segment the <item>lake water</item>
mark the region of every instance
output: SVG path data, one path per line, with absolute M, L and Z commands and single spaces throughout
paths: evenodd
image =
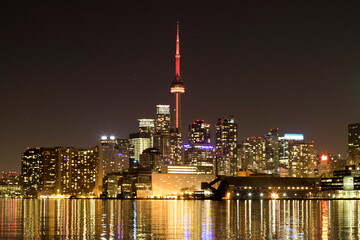
M 291 239 L 360 239 L 360 201 L 356 200 L 249 200 L 244 201 L 180 200 L 108 200 L 82 199 L 48 199 L 44 200 L 26 199 L 1 199 L 0 204 L 0 239 Z

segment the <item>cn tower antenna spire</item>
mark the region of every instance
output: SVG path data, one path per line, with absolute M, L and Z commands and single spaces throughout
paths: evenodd
M 181 77 L 180 76 L 180 48 L 179 44 L 180 46 L 179 33 L 179 22 L 177 22 L 177 30 L 176 47 L 176 52 L 175 57 L 176 63 L 176 67 L 175 71 L 176 81 L 180 81 Z

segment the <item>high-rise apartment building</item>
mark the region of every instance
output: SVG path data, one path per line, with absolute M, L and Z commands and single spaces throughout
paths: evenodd
M 59 179 L 58 177 L 60 173 L 61 169 L 58 166 L 60 162 L 59 153 L 59 149 L 57 148 L 41 148 L 42 162 L 43 167 L 42 180 L 43 183 L 42 188 L 42 193 L 45 194 L 53 193 L 57 191 L 60 187 Z
M 22 154 L 22 171 L 24 190 L 26 196 L 33 197 L 37 195 L 51 195 L 56 194 L 79 195 L 99 195 L 102 190 L 102 165 L 99 160 L 99 154 L 98 147 L 80 149 L 71 147 L 55 147 L 53 148 L 30 148 Z
M 228 118 L 221 118 L 217 120 L 216 127 L 216 144 L 215 148 L 217 160 L 219 174 L 223 173 L 227 175 L 235 176 L 237 169 L 237 125 L 233 116 Z
M 256 170 L 265 170 L 267 161 L 266 157 L 265 144 L 265 140 L 261 137 L 248 137 L 250 138 L 246 138 L 242 141 L 241 148 L 241 150 L 242 148 L 240 160 L 241 158 L 241 168 L 245 169 Z
M 286 170 L 286 176 L 291 177 L 312 177 L 316 174 L 314 172 L 316 155 L 313 141 L 304 141 L 304 136 L 301 134 L 284 134 L 284 136 L 279 138 L 279 141 L 282 152 L 282 156 L 280 158 L 280 166 Z
M 42 154 L 40 148 L 28 148 L 22 155 L 22 168 L 23 186 L 24 192 L 26 196 L 35 197 L 40 190 L 41 192 L 41 189 L 43 185 L 43 165 Z
M 357 165 L 360 164 L 360 123 L 357 123 L 353 124 L 349 124 L 348 127 L 348 149 L 349 163 L 353 165 L 353 164 Z
M 99 195 L 102 190 L 103 173 L 102 175 L 102 165 L 99 159 L 99 149 L 97 146 L 92 148 L 84 148 L 62 147 L 59 148 L 59 155 L 61 159 L 61 163 L 60 166 L 61 170 L 60 181 L 60 192 L 64 194 L 77 195 L 81 195 L 92 194 Z
M 130 153 L 130 143 L 129 139 L 117 139 L 118 150 L 119 164 L 119 171 L 121 171 L 121 172 L 127 169 L 129 169 Z
M 266 163 L 265 169 L 271 171 L 275 171 L 279 165 L 280 156 L 279 147 L 279 139 L 278 128 L 274 128 L 276 129 L 271 129 L 264 137 L 265 141 L 265 145 Z
M 120 162 L 119 149 L 116 138 L 113 136 L 109 137 L 105 136 L 103 136 L 100 141 L 99 150 L 99 160 L 103 167 L 103 176 L 106 176 L 107 174 L 120 171 Z

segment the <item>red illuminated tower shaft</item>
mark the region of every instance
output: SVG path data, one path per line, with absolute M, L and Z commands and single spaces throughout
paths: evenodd
M 175 125 L 174 128 L 175 128 L 177 132 L 181 134 L 181 94 L 185 92 L 185 89 L 184 84 L 181 79 L 180 72 L 180 50 L 179 43 L 180 45 L 179 36 L 179 23 L 177 23 L 177 30 L 176 47 L 175 62 L 176 60 L 175 73 L 175 80 L 172 82 L 171 87 L 171 93 L 175 93 L 175 122 L 174 120 Z

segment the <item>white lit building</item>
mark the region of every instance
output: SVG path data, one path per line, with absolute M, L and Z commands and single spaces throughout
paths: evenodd
M 168 173 L 152 173 L 152 192 L 153 196 L 162 196 L 160 197 L 169 196 L 180 196 L 185 193 L 187 194 L 191 194 L 197 191 L 201 191 L 201 182 L 209 182 L 214 181 L 215 175 L 209 174 L 196 174 L 196 167 L 189 167 L 185 168 L 171 168 Z
M 135 134 L 130 134 L 130 147 L 131 149 L 130 154 L 130 158 L 135 159 L 133 160 L 139 161 L 140 159 L 140 154 L 146 149 L 152 147 L 151 135 L 148 133 L 133 133 Z

